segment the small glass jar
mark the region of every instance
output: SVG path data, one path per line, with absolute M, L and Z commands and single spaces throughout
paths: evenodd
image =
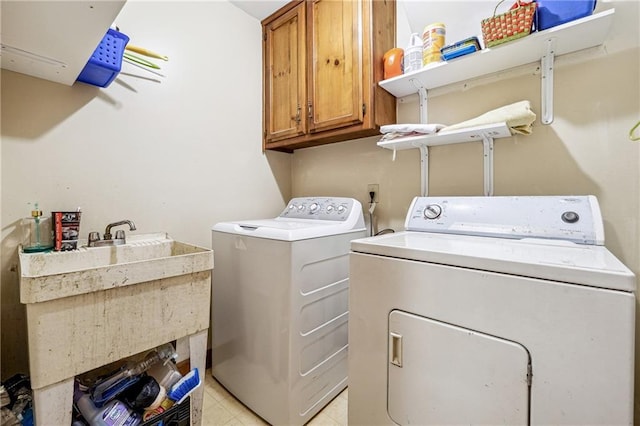
M 21 223 L 23 231 L 23 251 L 26 253 L 31 253 L 47 251 L 53 248 L 51 218 L 42 216 L 42 212 L 36 208 L 37 209 L 31 211 L 31 217 L 24 218 Z

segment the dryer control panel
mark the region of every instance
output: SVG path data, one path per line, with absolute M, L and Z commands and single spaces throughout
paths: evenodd
M 301 198 L 293 198 L 278 217 L 283 218 L 312 219 L 317 220 L 342 221 L 346 221 L 352 216 L 362 215 L 360 202 L 351 198 L 335 197 L 303 197 Z
M 593 196 L 504 196 L 500 197 L 415 197 L 406 216 L 405 227 L 407 231 L 431 232 L 518 239 L 527 238 L 538 238 L 570 241 L 581 244 L 604 245 L 604 232 L 603 223 L 597 199 Z

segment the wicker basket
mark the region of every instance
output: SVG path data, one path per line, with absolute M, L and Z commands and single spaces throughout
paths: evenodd
M 481 25 L 485 47 L 490 47 L 523 37 L 530 34 L 534 18 L 534 14 L 536 9 L 536 2 L 524 3 L 519 0 L 517 0 L 517 7 L 502 14 L 496 15 L 497 8 L 505 0 L 501 0 L 495 8 L 493 17 L 482 20 Z

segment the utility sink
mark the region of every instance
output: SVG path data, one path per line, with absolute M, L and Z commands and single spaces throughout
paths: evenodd
M 213 268 L 213 258 L 211 250 L 175 241 L 164 233 L 129 235 L 126 244 L 116 246 L 84 247 L 71 251 L 30 254 L 20 252 L 21 284 L 21 303 L 34 303 L 97 291 L 201 271 Z
M 74 376 L 176 340 L 179 354 L 188 349 L 191 367 L 197 367 L 204 381 L 208 326 L 210 322 L 211 284 L 213 265 L 213 250 L 175 241 L 164 233 L 128 235 L 126 244 L 113 246 L 83 247 L 73 251 L 41 253 L 19 253 L 20 267 L 20 299 L 26 307 L 29 349 L 30 378 L 33 391 L 36 419 L 45 420 L 50 424 L 71 424 L 71 413 Z M 202 393 L 198 388 L 191 397 L 191 416 L 193 425 L 201 423 Z

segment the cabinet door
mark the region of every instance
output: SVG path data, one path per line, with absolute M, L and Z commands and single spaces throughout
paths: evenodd
M 306 53 L 305 34 L 305 6 L 304 2 L 268 24 L 264 28 L 264 47 L 263 51 L 264 65 L 264 103 L 263 114 L 265 134 L 264 142 L 272 142 L 305 134 L 307 130 L 307 122 L 306 113 L 307 109 L 305 75 L 305 57 Z
M 338 128 L 361 123 L 363 119 L 363 110 L 362 15 L 362 1 L 315 0 L 308 3 L 309 10 L 308 35 L 310 54 L 309 79 L 310 83 L 308 93 L 309 98 L 308 113 L 310 119 L 309 128 L 311 132 Z

